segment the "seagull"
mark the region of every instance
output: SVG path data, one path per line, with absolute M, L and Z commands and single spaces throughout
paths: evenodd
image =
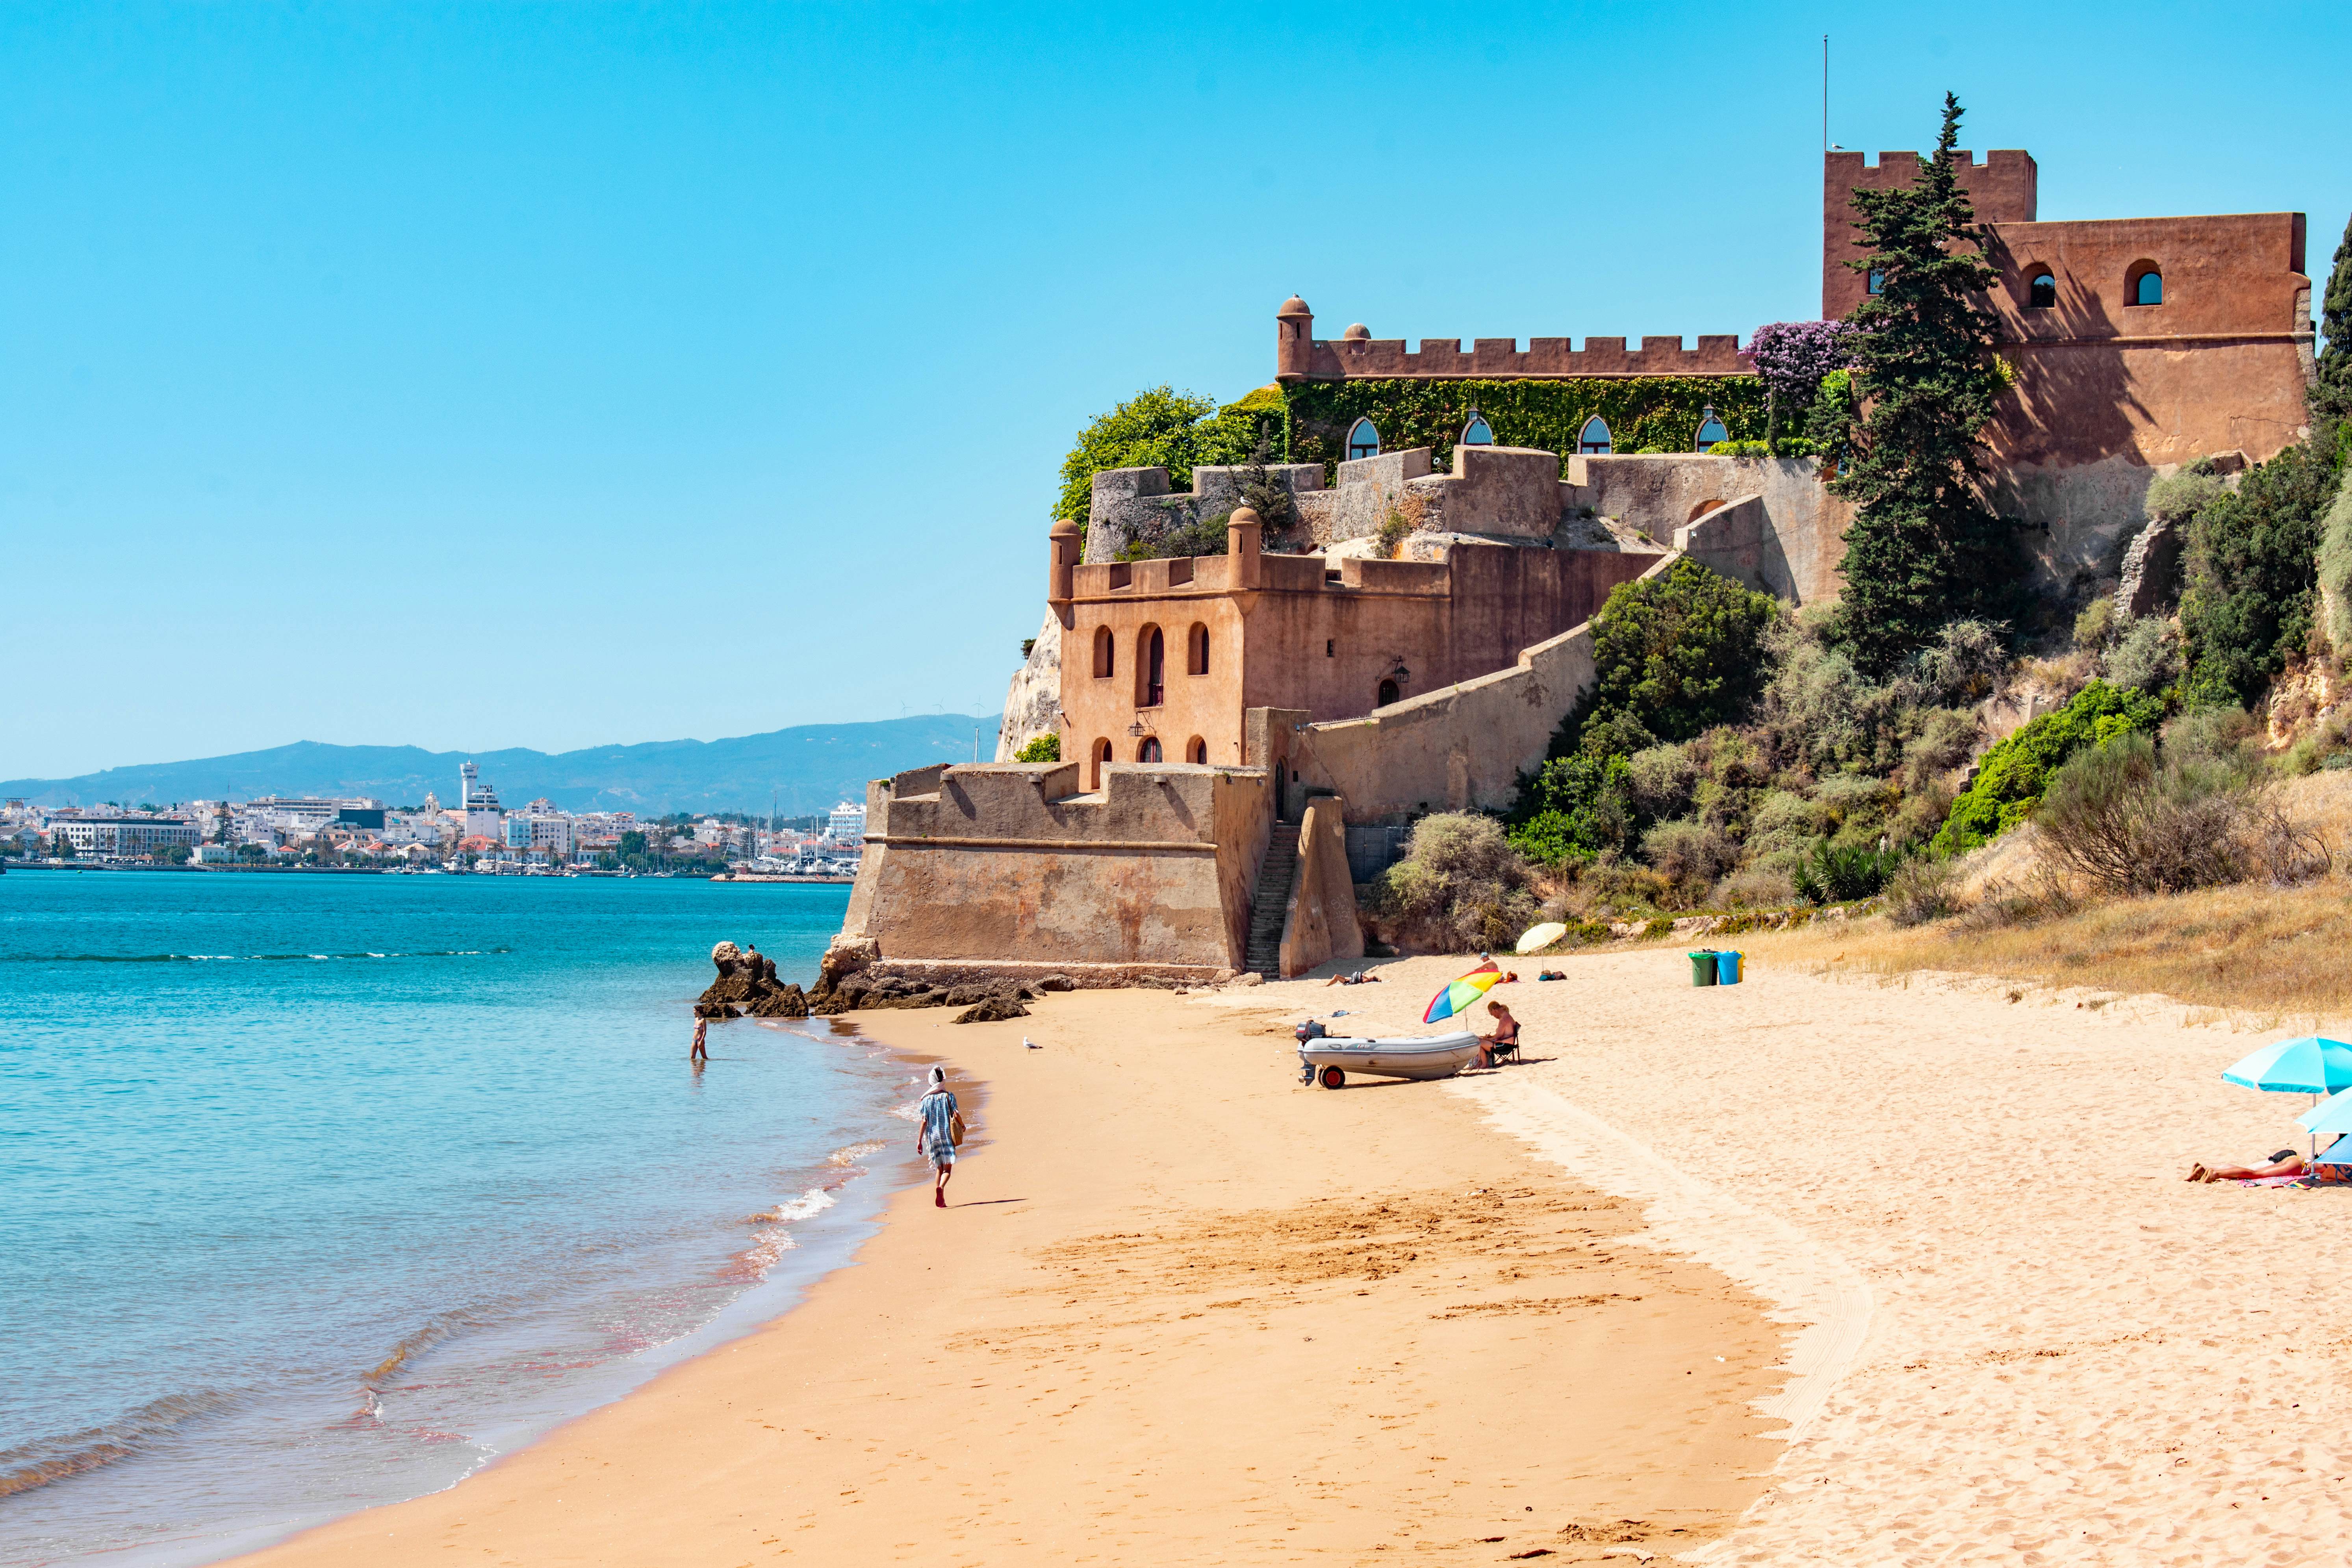
M 1025 1036 L 1024 1041 L 1024 1047 L 1031 1049 L 1041 1049 L 1044 1048 L 1036 1045 Z

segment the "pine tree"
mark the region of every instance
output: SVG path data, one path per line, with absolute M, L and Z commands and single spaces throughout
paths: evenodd
M 1988 512 L 1978 497 L 1981 466 L 1977 437 L 1991 416 L 2003 377 L 1994 353 L 1998 319 L 1979 300 L 1998 275 L 1981 256 L 1990 234 L 1978 225 L 1952 160 L 1963 109 L 1948 92 L 1936 153 L 1908 186 L 1853 195 L 1867 256 L 1847 265 L 1882 277 L 1882 285 L 1846 318 L 1861 333 L 1853 345 L 1855 385 L 1864 409 L 1849 468 L 1832 488 L 1857 503 L 1856 520 L 1848 531 L 1838 636 L 1863 668 L 1882 672 L 1932 639 L 1944 624 L 1965 616 L 2000 618 L 2018 577 L 2013 526 Z
M 2324 420 L 2339 420 L 2352 415 L 2352 223 L 2347 223 L 2346 233 L 2336 252 L 2332 274 L 2323 298 L 2320 330 L 2326 344 L 2317 358 L 2317 375 L 2309 398 L 2314 415 Z

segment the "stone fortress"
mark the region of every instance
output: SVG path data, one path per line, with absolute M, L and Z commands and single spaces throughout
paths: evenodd
M 835 960 L 950 983 L 1064 973 L 1081 984 L 1295 973 L 1362 951 L 1352 888 L 1388 862 L 1410 821 L 1430 811 L 1505 807 L 1593 673 L 1589 620 L 1613 587 L 1686 557 L 1795 605 L 1833 597 L 1850 509 L 1827 492 L 1813 460 L 1709 457 L 1706 448 L 1733 433 L 1708 405 L 1674 451 L 1623 452 L 1598 414 L 1558 448 L 1505 447 L 1474 409 L 1450 447 L 1386 448 L 1371 417 L 1353 421 L 1339 461 L 1267 464 L 1298 514 L 1286 551 L 1271 551 L 1237 468 L 1198 468 L 1184 493 L 1158 468 L 1096 475 L 1087 522 L 1058 521 L 1049 533 L 1045 626 L 1009 695 L 997 763 L 930 767 L 868 785 L 866 850 Z M 2000 277 L 1989 299 L 2014 379 L 1988 437 L 1990 500 L 2032 525 L 2036 567 L 2052 586 L 2116 572 L 2146 521 L 2139 504 L 2151 480 L 2200 457 L 2230 468 L 2264 460 L 2303 436 L 2315 349 L 2303 214 L 2039 222 L 2034 160 L 2002 151 L 1957 157 Z M 1402 382 L 1565 382 L 1748 375 L 1733 336 L 1661 340 L 1420 341 L 1314 337 L 1311 310 L 1295 296 L 1276 311 L 1276 384 L 1294 413 L 1304 391 Z M 1916 154 L 1824 154 L 1822 316 L 1843 317 L 1874 284 L 1856 271 L 1851 194 L 1911 179 Z M 1121 560 L 1132 544 L 1223 518 L 1223 555 Z M 1062 763 L 1018 763 L 1012 753 L 1040 732 L 1059 735 Z

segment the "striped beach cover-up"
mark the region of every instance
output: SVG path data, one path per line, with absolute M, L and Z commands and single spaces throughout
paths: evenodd
M 919 1102 L 918 1110 L 924 1126 L 924 1148 L 926 1156 L 934 1165 L 953 1164 L 956 1156 L 950 1121 L 958 1109 L 955 1095 L 941 1089 L 929 1093 Z

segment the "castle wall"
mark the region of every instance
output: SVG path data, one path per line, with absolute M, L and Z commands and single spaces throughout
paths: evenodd
M 2000 353 L 2017 373 L 1988 432 L 1988 499 L 1997 510 L 2035 525 L 2025 543 L 2046 584 L 2112 572 L 2126 540 L 2145 521 L 2141 501 L 2154 478 L 2199 457 L 2235 451 L 2259 463 L 2304 437 L 2313 349 L 2304 214 L 2282 213 L 2038 222 L 2033 161 L 2023 153 L 1997 153 L 1961 172 L 1980 219 L 1992 226 L 1985 258 L 2000 273 L 1987 301 L 2000 320 Z M 1878 167 L 1865 169 L 1861 153 L 1831 153 L 1824 161 L 1823 316 L 1842 317 L 1866 297 L 1866 279 L 1840 264 L 1857 256 L 1849 200 L 1854 188 L 1893 189 L 1916 177 L 1916 157 L 1882 153 Z M 2160 304 L 2130 304 L 2134 276 L 2152 265 L 2164 279 Z M 2056 288 L 2052 306 L 2032 304 L 2032 279 L 2047 270 Z
M 1679 529 L 1714 509 L 1752 497 L 1760 500 L 1769 541 L 1759 540 L 1758 575 L 1752 585 L 1800 605 L 1832 598 L 1840 588 L 1844 531 L 1852 525 L 1853 505 L 1828 491 L 1812 459 L 1731 458 L 1696 455 L 1593 456 L 1569 459 L 1569 479 L 1559 486 L 1564 508 L 1584 508 L 1640 528 L 1661 545 L 1675 545 Z
M 1099 793 L 1079 797 L 1076 763 L 937 765 L 868 784 L 868 839 L 844 935 L 874 940 L 887 960 L 1191 965 L 1212 970 L 1239 965 L 1247 936 L 1247 905 L 1270 816 L 1270 782 L 1263 772 L 1175 767 L 1111 769 Z
M 1297 870 L 1287 901 L 1279 948 L 1278 973 L 1285 978 L 1298 975 L 1333 959 L 1360 959 L 1365 952 L 1347 856 L 1344 801 L 1335 796 L 1320 796 L 1307 803 L 1301 820 Z
M 1866 297 L 1866 279 L 1843 264 L 1867 254 L 1857 247 L 1851 197 L 1856 189 L 1885 190 L 1907 186 L 1919 173 L 1919 154 L 1910 152 L 1879 152 L 1874 166 L 1862 152 L 1833 151 L 1825 153 L 1822 216 L 1822 319 L 1842 319 Z M 2038 211 L 2038 167 L 2029 153 L 2020 150 L 1994 150 L 1979 164 L 1963 149 L 1953 154 L 1959 184 L 1969 195 L 1979 223 L 2033 223 Z
M 1159 542 L 1175 530 L 1230 512 L 1243 503 L 1240 488 L 1250 471 L 1244 468 L 1204 465 L 1192 469 L 1192 489 L 1173 493 L 1165 468 L 1110 469 L 1097 474 L 1092 479 L 1084 559 L 1087 563 L 1109 563 L 1135 542 Z M 1266 464 L 1268 479 L 1300 497 L 1322 489 L 1323 471 L 1320 464 Z
M 1500 810 L 1514 799 L 1517 772 L 1543 758 L 1554 729 L 1595 672 L 1590 626 L 1580 626 L 1524 650 L 1515 665 L 1356 719 L 1312 725 L 1290 736 L 1289 760 L 1304 783 L 1340 795 L 1356 822 L 1402 822 L 1415 813 L 1463 809 Z M 1661 571 L 1674 557 L 1661 555 L 1650 571 Z

